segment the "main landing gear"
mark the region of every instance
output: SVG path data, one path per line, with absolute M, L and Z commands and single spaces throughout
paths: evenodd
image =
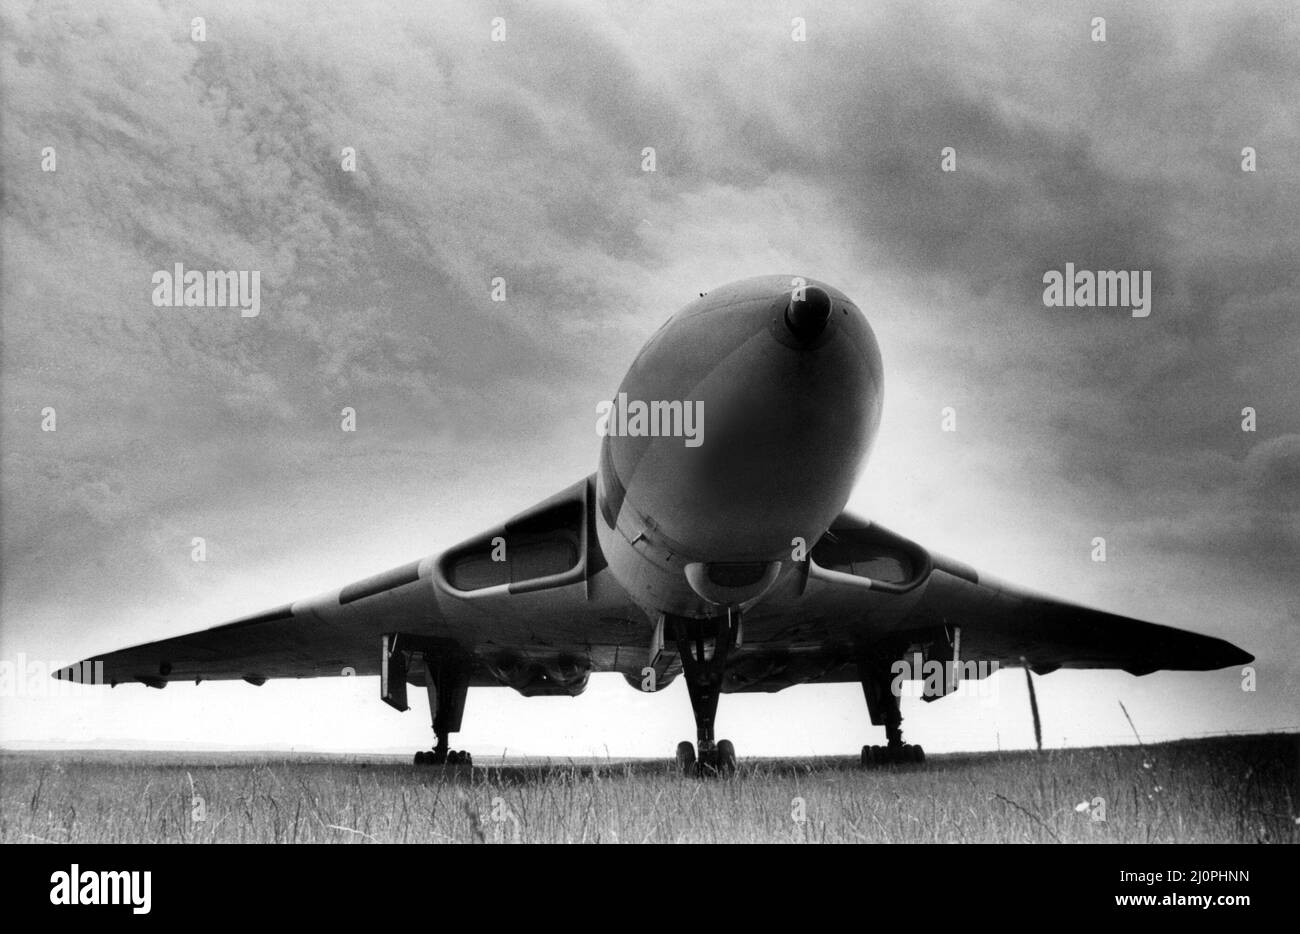
M 676 766 L 685 776 L 725 776 L 734 774 L 737 762 L 734 745 L 728 740 L 714 741 L 714 723 L 729 652 L 740 644 L 741 628 L 740 611 L 732 610 L 723 618 L 701 620 L 676 618 L 670 620 L 677 644 L 697 729 L 697 746 L 685 740 L 677 745 Z
M 869 662 L 859 662 L 859 669 L 872 725 L 884 725 L 887 742 L 886 746 L 872 745 L 863 746 L 861 752 L 861 767 L 871 767 L 899 764 L 919 764 L 924 762 L 925 756 L 922 746 L 903 743 L 900 697 L 892 689 L 894 681 L 890 668 Z
M 441 666 L 426 658 L 429 669 L 426 675 L 427 689 L 432 717 L 432 726 L 437 743 L 432 750 L 415 752 L 414 766 L 472 766 L 472 758 L 469 751 L 449 750 L 449 734 L 460 731 L 467 694 L 469 680 L 466 674 L 451 666 Z
M 414 764 L 418 766 L 449 765 L 472 766 L 472 756 L 468 751 L 450 750 L 446 748 L 447 739 L 443 737 L 438 739 L 438 746 L 429 751 L 417 751 L 414 756 Z

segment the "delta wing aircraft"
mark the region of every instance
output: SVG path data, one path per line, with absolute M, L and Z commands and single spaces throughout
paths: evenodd
M 937 663 L 948 674 L 927 688 L 929 700 L 950 694 L 972 661 L 1027 667 L 1040 675 L 1062 668 L 1122 669 L 1138 676 L 1163 669 L 1204 671 L 1251 662 L 1251 655 L 1220 639 L 1078 606 L 995 580 L 870 521 L 843 511 L 878 430 L 884 389 L 880 352 L 865 315 L 847 296 L 825 283 L 788 277 L 763 277 L 737 282 L 703 295 L 668 320 L 640 351 L 612 401 L 601 406 L 604 434 L 597 471 L 530 509 L 453 548 L 329 592 L 200 631 L 94 657 L 108 683 L 137 681 L 158 689 L 183 680 L 242 679 L 257 686 L 272 678 L 378 674 L 382 701 L 406 711 L 408 684 L 427 689 L 436 747 L 416 754 L 415 764 L 470 764 L 469 754 L 449 750 L 449 735 L 460 730 L 469 687 L 508 686 L 526 696 L 580 694 L 593 672 L 619 672 L 636 690 L 659 691 L 683 677 L 693 709 L 698 738 L 677 747 L 676 764 L 689 775 L 734 771 L 734 745 L 715 739 L 715 716 L 722 693 L 778 691 L 797 684 L 860 681 L 871 723 L 885 728 L 886 745 L 863 747 L 863 765 L 924 759 L 919 747 L 904 743 L 893 665 L 909 657 Z M 74 681 L 88 668 L 83 662 L 58 674 Z

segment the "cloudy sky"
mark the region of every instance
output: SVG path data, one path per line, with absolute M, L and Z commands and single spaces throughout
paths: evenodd
M 202 627 L 339 585 L 441 549 L 543 498 L 595 468 L 594 414 L 652 331 L 697 293 L 744 276 L 785 272 L 823 278 L 854 297 L 876 329 L 887 373 L 883 430 L 851 506 L 924 543 L 1005 578 L 1110 610 L 1227 637 L 1258 655 L 1256 692 L 1242 692 L 1240 672 L 1147 676 L 1059 672 L 1038 682 L 1049 744 L 1126 741 L 1122 700 L 1147 738 L 1300 725 L 1300 229 L 1299 20 L 1294 4 L 826 3 L 574 5 L 531 1 L 493 4 L 5 3 L 0 58 L 3 127 L 0 658 L 51 664 Z M 348 749 L 415 748 L 429 739 L 423 711 L 398 716 L 379 703 L 374 681 L 123 687 L 80 698 L 0 697 L 0 742 L 199 742 Z M 473 750 L 664 755 L 692 731 L 684 685 L 650 697 L 600 675 L 581 699 L 523 699 L 505 689 L 472 691 L 461 744 Z M 874 740 L 857 686 L 724 699 L 719 728 L 745 753 L 849 752 Z M 997 674 L 998 698 L 905 702 L 909 738 L 935 750 L 1032 743 L 1021 673 Z M 1153 272 L 1152 312 L 1043 307 L 1042 274 L 1065 265 Z M 261 313 L 153 306 L 151 275 L 180 261 L 190 268 L 261 270 Z M 357 410 L 357 432 L 339 431 L 342 407 Z M 944 407 L 956 409 L 957 432 L 939 430 Z M 940 171 L 942 148 L 956 149 L 956 172 Z M 1093 16 L 1106 17 L 1106 42 L 1092 42 Z M 507 302 L 489 301 L 496 276 L 506 279 Z M 1107 539 L 1105 564 L 1090 559 L 1095 536 Z M 207 561 L 191 561 L 193 537 L 206 539 Z M 1257 151 L 1257 172 L 1241 171 L 1245 146 Z M 341 170 L 343 147 L 356 149 L 356 172 Z M 505 42 L 490 41 L 494 16 L 505 18 Z M 643 148 L 655 147 L 656 172 L 642 172 Z M 1257 431 L 1242 431 L 1244 407 L 1256 409 Z M 792 18 L 805 20 L 807 41 L 792 41 Z M 56 410 L 57 431 L 41 431 L 44 409 Z M 205 18 L 206 42 L 192 40 L 194 16 Z

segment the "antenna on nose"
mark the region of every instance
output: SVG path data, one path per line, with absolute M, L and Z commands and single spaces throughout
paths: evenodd
M 811 341 L 824 331 L 832 309 L 831 297 L 824 289 L 814 286 L 804 286 L 793 290 L 790 302 L 785 313 L 785 322 L 790 331 L 801 341 Z

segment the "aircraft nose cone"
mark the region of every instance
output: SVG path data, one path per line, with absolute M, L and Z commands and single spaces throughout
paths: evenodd
M 830 316 L 832 307 L 830 295 L 823 289 L 815 286 L 809 286 L 794 290 L 785 314 L 785 323 L 789 330 L 801 341 L 810 341 L 819 336 L 825 328 Z

